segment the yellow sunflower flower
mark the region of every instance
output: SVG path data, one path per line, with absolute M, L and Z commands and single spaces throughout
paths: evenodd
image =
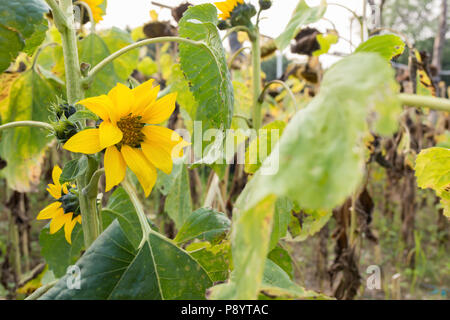
M 103 20 L 103 18 L 102 16 L 104 13 L 101 7 L 98 7 L 102 4 L 103 0 L 83 0 L 81 1 L 88 5 L 91 10 L 93 17 L 94 21 L 97 23 Z
M 219 16 L 220 19 L 225 20 L 231 17 L 231 13 L 238 4 L 240 4 L 244 3 L 244 0 L 225 0 L 227 1 L 217 2 L 214 3 L 217 8 L 222 12 Z
M 37 220 L 42 220 L 51 219 L 50 226 L 50 234 L 54 234 L 64 226 L 65 237 L 68 243 L 71 244 L 71 234 L 77 222 L 81 224 L 82 220 L 79 210 L 78 198 L 69 191 L 69 187 L 74 187 L 65 182 L 62 186 L 59 181 L 62 171 L 60 167 L 56 165 L 53 169 L 52 173 L 52 177 L 54 184 L 49 184 L 47 190 L 51 196 L 57 200 L 40 211 L 37 217 Z
M 167 128 L 153 124 L 159 124 L 168 119 L 175 109 L 176 93 L 169 94 L 157 100 L 159 86 L 153 87 L 153 80 L 150 80 L 131 90 L 123 84 L 118 84 L 106 95 L 85 99 L 79 102 L 97 115 L 103 120 L 98 128 L 85 129 L 72 137 L 65 143 L 64 149 L 74 152 L 86 154 L 94 154 L 105 149 L 104 162 L 106 181 L 106 191 L 121 183 L 125 177 L 127 165 L 134 172 L 143 188 L 146 196 L 149 195 L 156 181 L 157 175 L 156 167 L 169 175 L 172 170 L 172 157 L 182 156 L 182 148 L 188 145 L 177 133 Z

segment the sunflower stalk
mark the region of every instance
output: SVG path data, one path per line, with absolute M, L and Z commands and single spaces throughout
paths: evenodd
M 252 77 L 253 85 L 253 128 L 257 131 L 261 128 L 262 118 L 262 104 L 259 100 L 262 91 L 261 80 L 261 59 L 260 36 L 259 28 L 255 27 L 249 31 L 249 38 L 251 39 L 252 49 L 252 67 L 253 73 Z

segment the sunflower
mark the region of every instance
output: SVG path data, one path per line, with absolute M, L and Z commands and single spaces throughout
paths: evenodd
M 50 234 L 54 234 L 64 226 L 65 237 L 68 243 L 71 244 L 71 234 L 77 222 L 81 224 L 82 219 L 80 213 L 78 198 L 72 189 L 76 186 L 65 183 L 62 186 L 59 181 L 62 171 L 60 167 L 56 165 L 53 169 L 52 173 L 52 177 L 54 184 L 49 184 L 47 190 L 51 196 L 57 200 L 40 211 L 37 217 L 37 220 L 42 220 L 51 219 L 50 226 Z
M 81 131 L 69 139 L 64 145 L 64 149 L 74 152 L 86 154 L 94 154 L 106 149 L 104 156 L 104 165 L 106 180 L 106 191 L 121 183 L 125 177 L 127 166 L 136 175 L 147 197 L 149 195 L 156 181 L 157 175 L 156 167 L 169 175 L 172 170 L 172 157 L 180 157 L 183 153 L 182 148 L 188 145 L 177 133 L 167 128 L 153 124 L 159 124 L 168 119 L 175 109 L 176 93 L 171 93 L 157 100 L 159 86 L 153 87 L 153 80 L 150 80 L 133 89 L 119 83 L 106 95 L 85 99 L 79 102 L 100 117 L 102 121 L 98 128 L 92 128 Z
M 225 0 L 227 1 L 217 2 L 214 3 L 218 9 L 222 12 L 219 16 L 220 19 L 225 20 L 231 17 L 231 13 L 238 4 L 240 4 L 244 3 L 244 0 Z
M 88 5 L 91 10 L 93 17 L 94 20 L 97 24 L 100 20 L 101 22 L 103 19 L 102 15 L 104 14 L 103 9 L 100 7 L 98 7 L 102 4 L 103 0 L 81 0 L 87 5 Z

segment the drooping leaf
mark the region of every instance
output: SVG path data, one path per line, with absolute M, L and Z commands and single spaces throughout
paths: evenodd
M 282 270 L 287 273 L 292 280 L 293 278 L 293 266 L 291 257 L 287 251 L 281 247 L 280 246 L 276 246 L 275 248 L 270 251 L 268 255 L 268 259 L 269 259 L 279 266 Z
M 182 166 L 180 175 L 176 179 L 166 199 L 165 206 L 165 210 L 169 216 L 175 223 L 176 228 L 179 229 L 181 228 L 186 220 L 192 213 L 192 205 L 190 192 L 189 175 L 187 169 L 185 165 Z
M 256 299 L 262 282 L 265 262 L 268 253 L 270 236 L 275 200 L 275 196 L 269 196 L 252 208 L 241 203 L 237 213 L 234 216 L 233 226 L 231 234 L 232 248 L 233 270 L 229 282 L 216 286 L 211 289 L 211 299 Z
M 122 82 L 126 81 L 132 73 L 137 67 L 139 56 L 139 50 L 132 50 L 125 54 L 114 60 L 114 69 L 117 76 Z M 110 53 L 116 52 L 124 47 L 133 43 L 130 33 L 127 32 L 116 27 L 114 27 L 101 34 L 101 37 L 105 43 Z
M 93 33 L 92 33 L 79 42 L 79 57 L 80 63 L 88 63 L 93 67 L 100 62 L 110 54 L 108 47 L 103 39 L 99 36 Z M 85 93 L 86 97 L 96 96 L 104 94 L 114 87 L 120 80 L 115 71 L 115 64 L 110 63 L 104 67 L 101 71 L 96 74 L 89 88 Z
M 174 240 L 178 244 L 197 239 L 203 241 L 208 241 L 211 243 L 215 243 L 225 236 L 226 232 L 229 230 L 231 223 L 227 216 L 212 209 L 206 208 L 201 208 L 191 213 L 178 232 Z
M 77 178 L 85 173 L 88 166 L 88 160 L 87 156 L 83 155 L 79 159 L 75 159 L 68 162 L 64 165 L 60 178 L 60 183 L 63 183 L 73 181 Z
M 37 37 L 36 32 L 38 33 L 42 31 L 43 14 L 48 11 L 48 7 L 43 0 L 16 0 L 12 1 L 0 1 L 0 46 L 2 49 L 0 52 L 0 73 L 7 69 L 9 65 L 15 58 L 19 52 L 25 48 L 29 54 L 37 45 L 43 41 L 36 41 L 43 36 L 41 35 Z
M 81 252 L 84 248 L 84 240 L 83 231 L 81 225 L 77 223 L 72 232 L 72 246 L 65 239 L 64 227 L 54 234 L 50 234 L 49 224 L 42 229 L 39 238 L 39 244 L 41 248 L 41 253 L 49 267 L 57 278 L 61 277 L 65 275 L 68 267 L 74 264 L 80 258 Z
M 355 52 L 368 52 L 377 53 L 385 59 L 389 61 L 395 57 L 402 54 L 405 48 L 405 44 L 401 38 L 396 35 L 389 34 L 385 35 L 377 35 L 372 37 L 366 41 L 359 45 Z
M 291 213 L 293 206 L 292 202 L 287 198 L 278 198 L 276 201 L 274 214 L 272 231 L 270 240 L 269 249 L 270 250 L 274 249 L 280 239 L 286 236 L 288 227 L 290 221 Z
M 441 198 L 441 202 L 445 215 L 450 218 L 450 149 L 438 147 L 423 149 L 417 157 L 415 167 L 415 174 L 417 178 L 417 183 L 420 188 L 429 188 L 434 190 L 437 196 Z
M 32 55 L 36 48 L 40 46 L 43 42 L 45 40 L 47 29 L 48 31 L 48 22 L 44 17 L 40 22 L 35 25 L 35 29 L 33 33 L 30 37 L 25 40 L 25 46 L 23 50 L 23 51 L 29 55 Z
M 226 129 L 230 127 L 233 114 L 233 103 L 234 105 L 233 89 L 221 39 L 216 26 L 218 22 L 217 11 L 214 5 L 210 4 L 204 4 L 188 8 L 179 23 L 179 33 L 181 37 L 188 38 L 192 40 L 204 41 L 209 50 L 204 47 L 198 47 L 188 44 L 180 44 L 180 60 L 182 69 L 191 85 L 191 89 L 198 104 L 195 120 L 202 121 L 204 131 L 210 128 L 219 128 L 223 127 Z
M 80 270 L 81 283 L 79 291 L 67 288 L 68 275 L 64 276 L 57 284 L 44 295 L 40 299 L 94 299 L 105 300 L 128 299 L 153 300 L 174 300 L 183 299 L 188 300 L 205 299 L 205 289 L 211 286 L 212 282 L 205 270 L 185 251 L 175 246 L 172 242 L 156 232 L 152 232 L 142 247 L 136 250 L 128 239 L 117 221 L 114 221 L 96 240 L 76 264 Z
M 210 277 L 212 281 L 224 281 L 228 278 L 230 267 L 231 253 L 231 249 L 230 244 L 227 240 L 219 244 L 212 245 L 208 242 L 193 243 L 189 245 L 186 249 L 191 255 L 195 259 L 200 263 L 207 272 Z
M 313 23 L 321 19 L 325 12 L 327 7 L 326 1 L 322 0 L 320 5 L 315 7 L 309 7 L 305 0 L 300 0 L 292 16 L 285 29 L 275 40 L 275 42 L 279 50 L 283 50 L 289 45 L 291 41 L 298 33 L 302 27 L 308 24 Z
M 398 124 L 396 120 L 400 113 L 401 107 L 396 95 L 398 86 L 394 79 L 394 72 L 384 59 L 374 53 L 359 53 L 343 59 L 330 68 L 325 74 L 319 94 L 312 100 L 308 106 L 297 113 L 287 126 L 277 146 L 266 160 L 267 164 L 279 164 L 278 173 L 271 175 L 263 175 L 257 172 L 245 189 L 241 196 L 253 205 L 270 194 L 281 196 L 287 196 L 292 200 L 296 200 L 302 208 L 330 210 L 344 201 L 361 182 L 364 163 L 364 147 L 363 138 L 369 133 L 367 119 L 372 123 L 375 131 L 385 134 L 394 132 Z
M 320 45 L 320 49 L 313 52 L 313 56 L 320 56 L 320 55 L 328 53 L 332 45 L 337 43 L 339 39 L 339 36 L 336 31 L 333 30 L 329 32 L 326 35 L 320 34 L 317 35 L 317 41 Z
M 264 275 L 261 287 L 261 291 L 265 294 L 272 296 L 276 296 L 281 297 L 285 299 L 291 298 L 292 299 L 330 299 L 330 298 L 321 294 L 303 288 L 294 283 L 284 271 L 276 264 L 272 261 L 268 259 L 265 264 Z
M 48 131 L 38 128 L 24 127 L 3 131 L 0 143 L 0 156 L 7 161 L 8 165 L 1 171 L 3 176 L 7 179 L 8 185 L 15 190 L 23 192 L 30 190 L 31 185 L 39 182 L 40 168 L 40 164 L 42 160 L 45 148 L 51 139 L 48 135 Z M 15 80 L 11 87 L 8 102 L 8 108 L 2 111 L 2 118 L 4 123 L 23 120 L 48 121 L 49 112 L 48 109 L 49 105 L 55 101 L 55 92 L 52 86 L 38 74 L 33 70 L 28 70 Z

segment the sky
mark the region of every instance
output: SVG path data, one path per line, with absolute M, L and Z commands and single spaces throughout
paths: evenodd
M 103 21 L 98 24 L 98 29 L 105 29 L 114 26 L 122 28 L 129 27 L 134 28 L 142 25 L 150 20 L 149 10 L 156 10 L 159 14 L 159 20 L 172 20 L 170 9 L 165 9 L 152 4 L 152 0 L 108 0 L 108 5 L 106 14 Z M 261 33 L 271 37 L 276 37 L 283 31 L 290 17 L 299 0 L 274 0 L 271 9 L 263 12 L 262 17 L 266 18 L 260 22 Z M 329 5 L 325 17 L 334 23 L 341 37 L 352 41 L 354 45 L 358 46 L 360 39 L 360 31 L 359 24 L 353 19 L 353 15 L 345 9 L 334 5 Z M 363 8 L 363 0 L 329 0 L 328 3 L 334 3 L 343 4 L 350 8 L 359 14 L 362 14 Z M 349 53 L 351 48 L 350 44 L 344 40 L 340 40 L 336 45 L 332 47 L 331 52 Z M 321 56 L 322 63 L 326 68 L 340 58 L 331 55 Z M 332 25 L 323 19 L 322 21 L 312 25 L 324 33 Z M 185 0 L 157 0 L 156 2 L 162 3 L 169 6 L 176 6 L 181 3 L 185 2 Z M 193 4 L 212 3 L 215 1 L 199 0 L 188 0 Z M 320 0 L 306 0 L 310 6 L 320 4 Z M 257 4 L 258 0 L 251 0 L 250 2 Z

